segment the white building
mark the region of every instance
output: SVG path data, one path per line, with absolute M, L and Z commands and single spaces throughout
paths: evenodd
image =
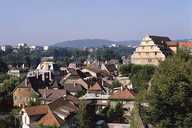
M 52 81 L 53 80 L 52 76 L 54 72 L 55 68 L 55 63 L 53 61 L 53 57 L 43 57 L 40 64 L 38 65 L 35 71 L 32 71 L 28 72 L 27 77 L 35 77 L 33 76 L 39 77 L 41 74 L 42 78 L 43 81 L 48 80 Z
M 43 50 L 46 51 L 49 49 L 49 46 L 43 46 Z
M 2 45 L 1 47 L 0 45 L 0 49 L 5 52 L 8 48 L 12 48 L 12 46 L 8 45 Z
M 157 65 L 160 63 L 158 62 L 164 61 L 166 57 L 172 53 L 171 49 L 167 46 L 166 42 L 171 40 L 167 37 L 156 36 L 146 35 L 143 39 L 140 44 L 136 49 L 132 55 L 131 58 L 131 63 L 136 64 L 148 64 Z
M 17 46 L 18 47 L 16 48 L 27 47 L 29 46 L 25 43 L 18 43 Z

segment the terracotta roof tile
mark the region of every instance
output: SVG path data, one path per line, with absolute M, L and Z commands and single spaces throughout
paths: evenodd
M 40 105 L 36 106 L 30 107 L 25 108 L 25 110 L 29 117 L 37 116 L 41 116 L 42 117 L 37 120 L 33 122 L 33 121 L 30 122 L 33 124 L 37 124 L 35 125 L 42 124 L 48 126 L 48 125 L 55 126 L 60 126 L 60 125 L 52 113 L 49 109 L 49 106 L 47 105 Z
M 110 97 L 110 99 L 112 99 L 117 100 L 115 99 L 120 100 L 128 100 L 136 98 L 134 96 L 134 95 L 133 91 L 130 91 L 130 90 L 126 88 L 127 89 L 125 89 L 121 91 L 114 92 Z
M 182 47 L 188 47 L 192 48 L 192 41 L 188 42 L 190 41 L 186 42 L 178 42 L 179 46 Z
M 94 85 L 89 88 L 89 91 L 102 91 L 102 88 L 100 84 L 99 85 L 97 81 Z
M 41 118 L 38 122 L 38 124 L 42 124 L 46 126 L 55 126 L 59 127 L 60 125 L 55 117 L 52 113 L 53 112 L 48 112 L 46 115 Z
M 39 106 L 34 106 L 25 108 L 26 111 L 29 116 L 38 115 L 47 114 L 48 112 L 48 106 L 46 105 L 37 105 Z

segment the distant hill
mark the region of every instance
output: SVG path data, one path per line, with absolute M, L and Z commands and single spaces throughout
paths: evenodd
M 129 41 L 114 41 L 102 39 L 83 39 L 81 40 L 77 40 L 65 41 L 57 43 L 53 45 L 50 46 L 55 47 L 60 47 L 65 48 L 63 47 L 78 48 L 91 48 L 89 47 L 97 48 L 105 46 L 108 47 L 112 46 L 112 44 L 127 46 L 129 45 L 133 46 L 138 45 L 139 41 L 133 41 L 135 40 Z

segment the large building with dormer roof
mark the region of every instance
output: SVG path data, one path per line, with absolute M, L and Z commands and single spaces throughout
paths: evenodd
M 157 65 L 160 63 L 158 62 L 164 61 L 166 57 L 172 54 L 172 53 L 171 49 L 167 46 L 166 42 L 171 40 L 167 37 L 155 36 L 150 35 L 146 35 L 143 39 L 140 44 L 136 49 L 131 57 L 131 63 L 136 64 L 143 64 L 141 65 L 148 64 Z

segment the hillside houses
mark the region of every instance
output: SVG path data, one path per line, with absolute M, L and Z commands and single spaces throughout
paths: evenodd
M 118 104 L 121 104 L 123 109 L 125 118 L 129 120 L 132 115 L 132 111 L 135 105 L 136 93 L 135 89 L 132 84 L 131 80 L 127 76 L 123 76 L 118 72 L 119 62 L 115 59 L 102 62 L 103 61 L 93 60 L 86 63 L 80 63 L 74 62 L 65 67 L 59 67 L 54 61 L 54 57 L 44 57 L 40 62 L 36 69 L 29 71 L 24 81 L 13 90 L 12 94 L 13 102 L 13 106 L 17 108 L 21 109 L 22 125 L 23 128 L 27 128 L 36 127 L 41 124 L 42 125 L 48 125 L 60 127 L 72 127 L 76 128 L 77 123 L 75 117 L 78 112 L 79 107 L 79 103 L 82 102 L 91 107 L 94 108 L 95 114 L 101 116 L 103 110 L 115 109 Z M 159 62 L 164 61 L 167 56 L 174 54 L 174 50 L 177 45 L 173 45 L 171 40 L 167 37 L 162 37 L 156 36 L 148 35 L 143 38 L 140 44 L 131 57 L 131 63 L 144 65 L 146 64 L 159 65 Z M 112 122 L 106 122 L 109 123 L 125 123 L 118 120 L 115 122 L 115 118 Z M 125 63 L 130 63 L 130 56 L 129 61 Z M 98 122 L 100 118 L 95 120 Z M 32 101 L 35 104 L 31 104 Z M 182 48 L 184 45 L 182 43 Z M 181 47 L 181 43 L 179 46 Z
M 25 128 L 35 127 L 39 125 L 49 125 L 61 127 L 66 126 L 75 127 L 75 121 L 74 117 L 78 110 L 78 107 L 80 100 L 84 101 L 88 105 L 95 105 L 98 112 L 103 109 L 110 106 L 112 99 L 110 99 L 111 95 L 114 93 L 109 91 L 110 87 L 118 74 L 117 66 L 114 64 L 118 64 L 113 60 L 109 63 L 103 63 L 99 66 L 94 67 L 95 64 L 88 65 L 86 66 L 82 66 L 79 68 L 71 66 L 67 67 L 58 67 L 56 66 L 52 57 L 47 57 L 42 59 L 41 63 L 37 67 L 35 70 L 31 70 L 27 75 L 26 80 L 22 82 L 21 86 L 17 86 L 13 92 L 13 102 L 15 107 L 21 108 L 22 122 L 22 127 Z M 38 101 L 38 104 L 33 104 L 36 106 L 31 106 L 30 102 L 35 102 Z

